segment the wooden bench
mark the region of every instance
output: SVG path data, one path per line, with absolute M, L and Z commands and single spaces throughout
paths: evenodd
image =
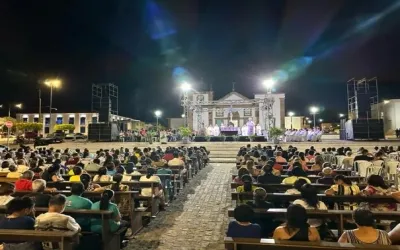
M 132 233 L 135 234 L 139 232 L 143 228 L 142 219 L 143 214 L 146 210 L 139 209 L 135 209 L 134 203 L 135 204 L 134 200 L 139 198 L 139 191 L 122 191 L 114 193 L 114 199 L 117 203 L 123 200 L 127 200 L 127 207 L 120 207 L 120 213 L 128 217 L 130 221 Z M 99 200 L 101 196 L 102 192 L 93 192 L 85 191 L 82 196 L 89 199 Z M 12 195 L 16 197 L 21 197 L 26 195 L 30 195 L 34 194 L 30 191 L 17 191 Z M 63 194 L 67 196 L 71 195 L 71 191 L 65 190 L 67 191 L 58 191 L 50 193 L 49 191 L 44 193 L 52 195 L 59 194 Z
M 5 229 L 0 229 L 0 241 L 6 241 L 19 242 L 17 241 L 26 242 L 58 242 L 61 250 L 73 250 L 78 241 L 77 240 L 79 233 L 70 232 L 54 231 L 43 231 L 27 230 Z
M 309 218 L 327 219 L 331 219 L 338 222 L 338 235 L 342 234 L 344 230 L 344 219 L 352 219 L 353 211 L 347 210 L 306 210 Z M 272 208 L 267 210 L 265 209 L 254 209 L 256 218 L 261 218 L 266 216 L 270 216 L 272 218 L 285 220 L 286 218 L 287 209 L 276 208 Z M 373 212 L 375 220 L 396 220 L 396 221 L 400 220 L 400 212 L 396 212 L 390 211 L 392 212 Z M 228 216 L 233 217 L 234 212 L 234 208 L 228 208 Z
M 365 181 L 365 177 L 357 176 L 346 176 L 347 179 L 350 179 L 350 181 L 360 183 Z M 308 175 L 307 177 L 312 183 L 316 183 L 317 180 L 321 178 L 321 176 L 312 175 Z M 280 176 L 282 181 L 286 178 L 290 176 L 287 175 L 282 175 Z M 235 174 L 232 175 L 232 180 L 236 178 L 237 175 Z M 257 179 L 257 176 L 252 176 L 256 179 Z
M 286 190 L 294 188 L 293 187 L 293 185 L 287 184 L 266 184 L 254 183 L 253 185 L 255 186 L 264 188 L 268 193 L 282 193 L 286 192 Z M 316 188 L 319 193 L 323 192 L 331 187 L 331 185 L 319 184 L 313 183 L 312 186 Z M 235 189 L 240 185 L 234 182 L 231 183 L 231 188 L 234 189 Z M 361 191 L 363 189 L 366 187 L 366 184 L 358 184 L 358 185 Z
M 363 202 L 374 203 L 399 203 L 397 200 L 390 196 L 374 196 L 348 195 L 334 196 L 322 194 L 318 194 L 319 200 L 325 203 L 342 203 L 346 202 L 353 203 L 359 203 Z M 268 193 L 266 199 L 268 201 L 273 202 L 277 202 L 282 203 L 291 202 L 297 199 L 301 199 L 301 195 L 292 195 L 281 193 Z M 253 192 L 244 192 L 242 193 L 234 192 L 231 193 L 232 200 L 238 201 L 243 200 L 253 200 Z
M 235 238 L 225 237 L 224 241 L 226 250 L 296 250 L 300 249 L 313 250 L 334 250 L 357 249 L 380 250 L 388 249 L 386 250 L 400 250 L 400 246 L 390 246 L 370 244 L 355 244 L 345 243 L 327 242 L 323 241 L 319 242 L 309 242 L 287 241 L 276 241 L 272 239 L 261 239 L 239 238 Z
M 66 209 L 63 214 L 69 215 L 73 217 L 80 216 L 84 216 L 91 219 L 94 218 L 100 218 L 102 221 L 102 240 L 103 250 L 120 250 L 120 238 L 119 233 L 113 233 L 110 228 L 109 219 L 113 219 L 111 211 L 96 210 L 74 209 Z M 49 210 L 46 208 L 35 208 L 35 216 L 40 214 L 45 213 Z M 0 213 L 6 213 L 6 206 L 0 206 Z M 32 231 L 30 232 L 38 232 L 46 234 L 49 233 L 54 233 L 47 231 Z M 41 241 L 58 242 L 58 240 L 55 241 L 51 240 L 38 240 Z M 78 234 L 77 233 L 68 232 L 74 236 Z M 23 238 L 24 242 L 27 239 Z M 15 240 L 22 240 L 20 238 Z M 11 240 L 10 238 L 5 240 Z M 72 248 L 66 248 L 69 249 L 74 249 Z M 28 231 L 30 230 L 25 230 Z

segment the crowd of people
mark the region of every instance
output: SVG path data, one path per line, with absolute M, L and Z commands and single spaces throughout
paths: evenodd
M 119 209 L 120 205 L 113 202 L 114 192 L 129 191 L 129 186 L 122 184 L 126 181 L 131 181 L 133 175 L 140 175 L 139 182 L 156 182 L 160 183 L 152 188 L 143 188 L 139 191 L 142 196 L 152 196 L 160 200 L 160 211 L 169 204 L 165 201 L 164 189 L 172 184 L 167 182 L 163 183 L 157 175 L 173 175 L 172 169 L 178 168 L 181 176 L 187 176 L 188 160 L 195 158 L 207 163 L 209 153 L 205 147 L 167 147 L 164 151 L 160 147 L 140 149 L 136 147 L 132 150 L 125 148 L 105 150 L 101 149 L 92 153 L 88 149 L 62 150 L 54 149 L 21 147 L 21 148 L 2 151 L 0 157 L 1 165 L 0 172 L 5 172 L 10 181 L 0 183 L 0 205 L 5 205 L 7 209 L 7 215 L 0 219 L 0 229 L 7 229 L 44 230 L 48 231 L 57 230 L 77 232 L 84 231 L 102 234 L 102 219 L 88 219 L 81 216 L 73 217 L 63 214 L 65 209 L 109 210 L 113 213 L 109 223 L 112 232 L 120 232 L 121 246 L 126 246 L 125 235 L 130 223 L 122 216 Z M 37 243 L 24 242 L 3 242 L 0 249 L 42 249 Z M 57 192 L 57 188 L 50 188 L 46 185 L 51 182 L 62 183 L 66 178 L 71 182 L 70 195 L 67 197 Z M 90 200 L 81 196 L 85 191 L 100 192 L 99 199 Z M 35 218 L 34 207 L 48 207 L 48 212 L 41 214 Z M 15 192 L 28 192 L 24 197 L 14 196 Z M 111 185 L 98 185 L 102 182 L 111 182 Z
M 375 227 L 373 211 L 397 211 L 396 203 L 358 203 L 345 202 L 338 204 L 326 204 L 319 200 L 318 192 L 310 179 L 310 175 L 318 175 L 315 183 L 327 185 L 324 195 L 373 196 L 390 196 L 399 201 L 399 191 L 393 186 L 388 185 L 384 175 L 373 174 L 369 176 L 365 187 L 361 190 L 357 183 L 351 181 L 343 175 L 335 172 L 341 170 L 349 170 L 355 175 L 354 162 L 361 161 L 377 162 L 398 161 L 389 155 L 399 155 L 400 147 L 375 147 L 373 153 L 364 148 L 353 150 L 349 147 L 325 148 L 318 150 L 313 146 L 302 151 L 290 145 L 287 149 L 277 146 L 273 147 L 269 146 L 264 147 L 247 145 L 246 147 L 241 147 L 237 155 L 237 163 L 238 175 L 232 180 L 239 185 L 235 190 L 239 193 L 253 193 L 253 200 L 241 199 L 234 211 L 234 216 L 236 220 L 230 223 L 227 233 L 227 237 L 252 238 L 266 238 L 271 237 L 277 240 L 306 241 L 332 240 L 328 223 L 324 220 L 308 218 L 306 210 L 326 210 L 330 209 L 353 210 L 353 220 L 344 223 L 352 230 L 345 230 L 343 234 L 338 236 L 338 242 L 344 243 L 367 244 L 379 244 L 388 245 L 400 242 L 400 226 L 394 226 L 398 223 L 393 221 L 389 226 L 393 229 L 389 232 Z M 288 184 L 293 186 L 286 191 L 286 195 L 296 195 L 300 197 L 289 204 L 266 201 L 267 191 L 256 183 L 263 184 Z M 262 219 L 254 216 L 254 208 L 266 209 L 287 207 L 286 222 L 282 225 L 277 221 L 270 218 Z M 385 164 L 378 164 L 384 168 Z M 284 173 L 287 177 L 281 178 Z

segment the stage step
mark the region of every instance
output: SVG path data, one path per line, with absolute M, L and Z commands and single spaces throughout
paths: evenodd
M 234 158 L 210 158 L 210 163 L 232 163 L 234 167 L 235 162 L 236 164 L 236 159 Z

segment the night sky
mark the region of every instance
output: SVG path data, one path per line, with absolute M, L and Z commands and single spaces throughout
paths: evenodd
M 349 78 L 378 77 L 381 99 L 400 98 L 400 1 L 380 0 L 313 0 L 246 0 L 117 0 L 107 1 L 91 0 L 59 1 L 49 0 L 28 1 L 2 0 L 0 4 L 0 103 L 24 102 L 24 112 L 34 112 L 38 110 L 37 91 L 39 82 L 45 78 L 58 77 L 63 80 L 63 88 L 54 92 L 53 106 L 62 112 L 85 112 L 91 109 L 91 84 L 112 82 L 119 86 L 120 115 L 152 122 L 154 109 L 162 109 L 164 117 L 179 117 L 182 111 L 179 100 L 178 81 L 189 80 L 197 90 L 209 90 L 211 85 L 218 99 L 231 91 L 233 81 L 237 91 L 249 97 L 263 91 L 261 81 L 273 75 L 280 81 L 275 91 L 286 93 L 286 110 L 307 115 L 309 106 L 313 104 L 323 108 L 322 118 L 333 120 L 337 113 L 345 113 L 347 109 L 346 83 Z M 43 86 L 43 106 L 47 106 L 49 101 L 49 90 Z

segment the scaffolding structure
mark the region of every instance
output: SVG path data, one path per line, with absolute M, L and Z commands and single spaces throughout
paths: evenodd
M 118 97 L 119 93 L 118 90 L 118 86 L 112 83 L 107 83 L 105 84 L 92 84 L 92 102 L 91 106 L 92 112 L 99 112 L 99 113 L 107 107 L 110 107 L 110 112 L 114 115 L 118 115 L 118 101 L 119 103 Z
M 372 118 L 372 111 L 376 112 L 379 117 L 379 98 L 378 85 L 378 81 L 377 76 L 373 78 L 369 79 L 366 78 L 358 79 L 353 78 L 347 81 L 347 86 L 348 108 L 348 115 L 349 119 L 353 120 L 357 120 L 361 118 Z M 361 105 L 362 100 L 360 100 L 360 96 L 365 95 L 368 97 L 369 105 L 368 110 L 365 117 L 359 114 L 366 110 L 362 110 Z

